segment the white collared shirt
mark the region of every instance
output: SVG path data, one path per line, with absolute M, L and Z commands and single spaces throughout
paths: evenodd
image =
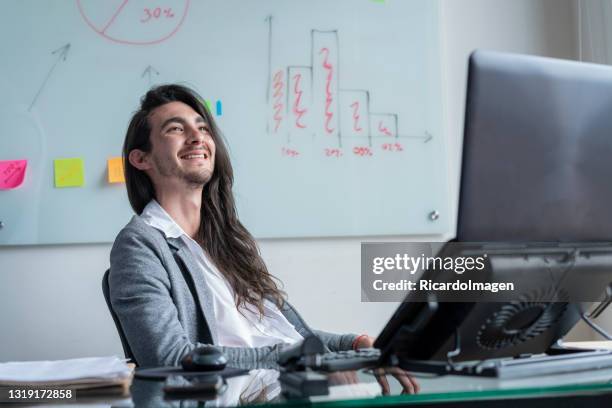
M 180 238 L 189 248 L 212 291 L 214 312 L 217 329 L 217 344 L 221 346 L 242 347 L 261 347 L 281 343 L 292 344 L 303 339 L 274 303 L 268 300 L 264 300 L 264 315 L 261 319 L 256 307 L 252 305 L 248 307 L 241 307 L 240 312 L 236 307 L 233 290 L 226 279 L 209 258 L 200 245 L 185 233 L 182 229 L 159 204 L 156 200 L 152 200 L 147 205 L 140 216 L 145 223 L 161 231 L 168 238 Z

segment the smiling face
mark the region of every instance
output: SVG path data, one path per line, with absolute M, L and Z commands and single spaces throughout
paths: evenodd
M 176 188 L 177 186 L 202 187 L 211 179 L 214 170 L 215 144 L 210 132 L 210 128 L 203 117 L 188 105 L 182 102 L 170 102 L 153 110 L 148 118 L 149 125 L 151 129 L 150 137 L 151 147 L 150 153 L 136 149 L 131 152 L 129 156 L 130 163 L 139 169 L 145 171 L 151 179 L 156 189 L 163 189 L 167 187 Z

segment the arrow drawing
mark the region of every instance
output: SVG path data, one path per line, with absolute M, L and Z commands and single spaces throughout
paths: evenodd
M 159 75 L 159 72 L 150 65 L 148 65 L 143 72 L 141 76 L 142 77 L 147 76 L 149 88 L 152 84 L 152 74 Z
M 61 60 L 65 61 L 67 57 L 68 52 L 72 44 L 68 43 L 63 46 L 59 48 L 52 52 L 52 55 L 58 54 L 58 57 L 47 74 L 42 84 L 37 92 L 28 109 L 28 113 L 31 110 L 45 86 L 52 74 L 55 68 L 59 62 Z
M 400 135 L 396 137 L 398 138 L 417 139 L 422 139 L 423 141 L 423 143 L 427 143 L 432 140 L 433 136 L 428 132 L 425 132 L 425 136 L 406 136 Z

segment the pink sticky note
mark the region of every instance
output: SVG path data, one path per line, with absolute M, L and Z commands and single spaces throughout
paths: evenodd
M 20 186 L 23 182 L 25 175 L 27 164 L 27 160 L 9 160 L 5 161 L 0 161 L 0 190 L 7 190 L 14 189 Z

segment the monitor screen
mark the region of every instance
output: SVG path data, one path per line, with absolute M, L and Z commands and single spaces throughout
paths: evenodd
M 457 235 L 458 241 L 556 242 L 612 241 L 612 67 L 530 56 L 477 51 L 470 57 L 465 122 L 465 127 Z

